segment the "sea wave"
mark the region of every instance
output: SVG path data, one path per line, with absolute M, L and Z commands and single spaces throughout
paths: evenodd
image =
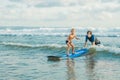
M 4 42 L 0 43 L 0 45 L 10 46 L 19 47 L 23 48 L 21 47 L 26 48 L 24 47 L 29 48 L 61 48 L 66 47 L 66 45 L 52 44 L 39 44 L 35 45 L 29 44 L 20 43 L 8 42 Z
M 38 33 L 40 34 L 34 33 L 24 33 L 26 34 L 22 33 L 10 33 L 12 34 L 5 33 L 7 34 L 1 33 L 0 36 L 42 36 L 40 35 L 45 36 L 51 36 L 60 37 L 64 37 L 68 36 L 69 33 Z M 107 34 L 95 33 L 93 34 L 97 37 L 120 37 L 120 34 L 112 33 L 109 34 L 105 33 Z M 83 37 L 87 34 L 83 33 L 79 33 L 81 34 L 77 34 L 77 36 L 82 37 Z
M 29 44 L 19 43 L 7 42 L 4 42 L 0 43 L 0 45 L 10 46 L 14 47 L 23 48 L 36 48 L 49 49 L 49 48 L 56 49 L 66 48 L 66 45 L 56 44 L 39 44 L 35 45 Z M 94 49 L 95 47 L 97 51 L 106 51 L 111 53 L 120 54 L 120 48 L 119 47 L 105 46 L 101 45 L 99 46 L 95 46 Z M 77 49 L 79 49 L 78 45 L 76 48 Z
M 98 46 L 93 47 L 96 48 L 97 51 L 106 51 L 111 53 L 120 54 L 120 48 L 119 47 L 111 46 L 107 46 L 102 45 Z
M 38 35 L 53 36 L 64 36 L 68 35 L 71 29 L 72 28 L 23 28 L 19 29 L 21 28 L 18 29 L 14 28 L 16 29 L 12 28 L 3 28 L 5 29 L 0 29 L 0 35 Z M 87 28 L 81 27 L 75 27 L 77 35 L 80 36 L 84 36 L 85 35 L 87 30 L 92 30 L 95 35 L 97 36 L 101 36 L 114 37 L 120 37 L 120 28 L 119 27 L 113 28 L 100 28 L 86 27 Z

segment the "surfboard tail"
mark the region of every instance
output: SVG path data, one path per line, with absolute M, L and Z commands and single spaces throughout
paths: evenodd
M 49 62 L 50 61 L 60 61 L 62 59 L 58 56 L 47 56 Z

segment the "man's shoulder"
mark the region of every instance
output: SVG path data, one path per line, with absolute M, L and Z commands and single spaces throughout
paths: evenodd
M 93 33 L 92 37 L 96 36 L 94 35 Z
M 89 36 L 85 35 L 86 38 Z

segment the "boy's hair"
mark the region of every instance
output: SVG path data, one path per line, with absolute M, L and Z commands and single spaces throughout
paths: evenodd
M 76 29 L 72 28 L 71 31 L 72 31 Z
M 87 35 L 89 32 L 92 36 L 92 31 L 87 31 Z

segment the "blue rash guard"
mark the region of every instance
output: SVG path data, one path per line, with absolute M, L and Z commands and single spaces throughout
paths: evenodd
M 96 45 L 100 44 L 100 41 L 96 38 L 95 37 L 93 34 L 90 38 L 86 35 L 86 37 L 85 41 L 86 43 L 88 39 L 92 44 L 94 41 Z
M 93 34 L 90 38 L 86 35 L 85 43 L 86 41 L 87 43 L 87 39 L 88 40 L 93 43 L 94 41 L 95 43 L 95 36 Z

